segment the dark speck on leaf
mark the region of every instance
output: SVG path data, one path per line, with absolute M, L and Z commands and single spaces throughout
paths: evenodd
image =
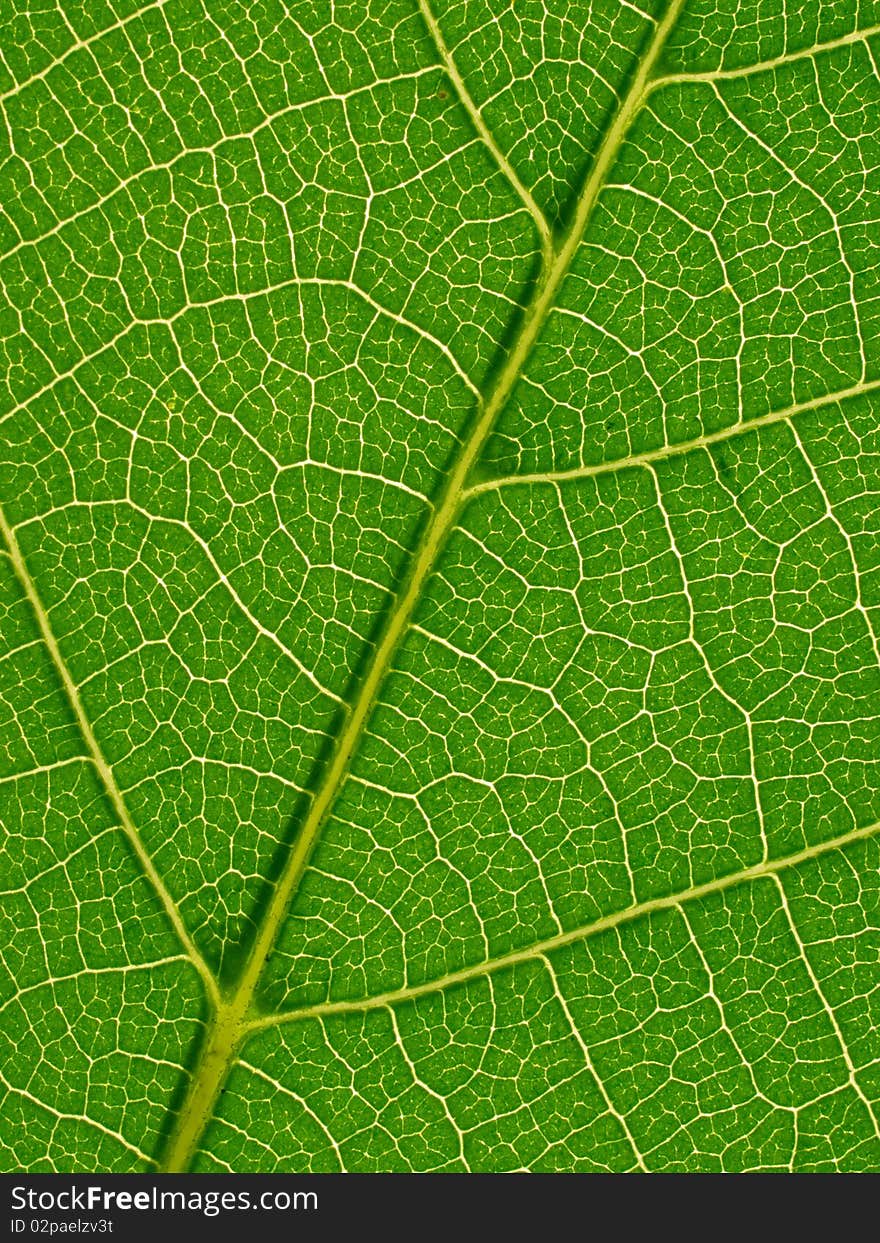
M 728 480 L 733 476 L 735 463 L 732 455 L 729 451 L 726 446 L 721 446 L 715 450 L 715 458 L 717 467 L 720 474 L 723 479 Z

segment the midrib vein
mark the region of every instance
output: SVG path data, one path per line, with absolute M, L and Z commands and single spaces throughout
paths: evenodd
M 163 881 L 132 820 L 112 770 L 102 751 L 85 710 L 78 688 L 67 666 L 50 622 L 48 614 L 31 575 L 12 526 L 7 520 L 4 510 L 0 506 L 0 528 L 13 569 L 32 609 L 44 644 L 49 654 L 77 724 L 88 754 L 117 816 L 122 830 L 141 868 L 161 903 L 179 941 L 205 985 L 209 999 L 216 1004 L 219 999 L 219 992 L 215 977 L 190 936 L 176 903 Z
M 520 964 L 532 962 L 553 951 L 585 940 L 656 912 L 672 909 L 743 884 L 775 876 L 791 868 L 877 835 L 880 826 L 879 821 L 807 847 L 798 852 L 754 865 L 675 893 L 638 903 L 528 946 L 473 965 L 420 984 L 401 988 L 361 999 L 321 1003 L 255 1019 L 246 1027 L 249 1033 L 308 1019 L 376 1009 L 416 999 Z
M 464 440 L 386 620 L 300 830 L 269 901 L 237 984 L 218 1004 L 207 1029 L 182 1106 L 170 1131 L 160 1171 L 179 1172 L 189 1169 L 240 1042 L 248 1030 L 253 1000 L 267 959 L 272 950 L 315 843 L 347 773 L 373 705 L 428 578 L 458 514 L 468 476 L 525 365 L 575 253 L 612 164 L 645 95 L 651 72 L 686 0 L 671 1 L 634 73 L 629 89 L 599 149 L 569 227 L 558 248 L 550 254 L 508 354 L 477 406 L 474 428 Z

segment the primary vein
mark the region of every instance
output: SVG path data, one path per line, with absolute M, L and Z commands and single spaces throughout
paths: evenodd
M 557 250 L 546 252 L 543 269 L 508 354 L 477 405 L 475 424 L 464 440 L 433 513 L 416 548 L 405 579 L 378 638 L 375 650 L 339 733 L 320 784 L 269 901 L 235 989 L 219 1003 L 207 1029 L 186 1096 L 169 1136 L 161 1169 L 167 1172 L 186 1171 L 195 1155 L 238 1046 L 252 1018 L 252 1005 L 264 968 L 321 829 L 341 787 L 375 701 L 427 581 L 459 513 L 469 474 L 524 368 L 575 253 L 619 148 L 644 98 L 652 70 L 685 1 L 672 0 L 641 59 L 619 110 L 604 138 L 583 189 L 571 223 Z

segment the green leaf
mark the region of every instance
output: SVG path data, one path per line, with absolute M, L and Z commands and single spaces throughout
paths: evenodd
M 0 60 L 0 501 L 0 762 L 4 863 L 2 1092 L 8 1170 L 867 1170 L 880 1164 L 880 767 L 880 7 L 875 0 L 598 0 L 343 0 L 37 4 L 5 15 Z

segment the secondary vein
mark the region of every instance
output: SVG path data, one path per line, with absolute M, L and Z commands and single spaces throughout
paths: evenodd
M 811 59 L 824 53 L 845 47 L 865 43 L 880 34 L 880 23 L 863 29 L 858 29 L 840 37 L 782 54 L 766 60 L 726 70 L 722 69 L 699 72 L 687 72 L 675 73 L 655 79 L 651 84 L 651 91 L 679 83 L 710 83 L 731 80 L 777 69 L 803 59 Z
M 0 528 L 14 572 L 32 608 L 42 639 L 49 654 L 75 718 L 90 758 L 118 818 L 120 826 L 143 871 L 160 901 L 179 941 L 204 983 L 209 997 L 215 1002 L 219 999 L 218 985 L 213 973 L 191 938 L 175 901 L 163 881 L 132 820 L 114 774 L 100 747 L 83 704 L 78 688 L 67 666 L 50 622 L 48 614 L 31 575 L 12 526 L 0 507 Z
M 439 55 L 461 103 L 467 112 L 477 132 L 498 166 L 532 217 L 540 235 L 545 261 L 550 258 L 552 250 L 552 237 L 550 227 L 545 215 L 528 189 L 521 180 L 506 155 L 498 145 L 481 112 L 461 76 L 428 0 L 418 0 L 420 11 Z
M 624 908 L 594 921 L 520 949 L 473 965 L 420 984 L 401 988 L 361 999 L 319 1003 L 282 1013 L 262 1016 L 251 1021 L 247 1028 L 250 1033 L 293 1022 L 385 1007 L 422 997 L 520 964 L 534 961 L 555 950 L 574 944 L 656 912 L 675 908 L 744 883 L 777 876 L 784 871 L 852 844 L 872 838 L 880 832 L 880 822 L 857 828 L 794 853 L 754 865 L 673 894 L 652 899 Z
M 514 474 L 501 476 L 482 481 L 467 488 L 465 495 L 468 499 L 481 493 L 516 485 L 555 484 L 582 479 L 658 463 L 702 449 L 707 449 L 753 431 L 789 421 L 802 414 L 864 395 L 880 391 L 880 379 L 866 381 L 751 418 L 741 420 L 727 427 L 672 445 L 664 445 L 652 450 L 622 458 L 560 470 L 518 475 Z

